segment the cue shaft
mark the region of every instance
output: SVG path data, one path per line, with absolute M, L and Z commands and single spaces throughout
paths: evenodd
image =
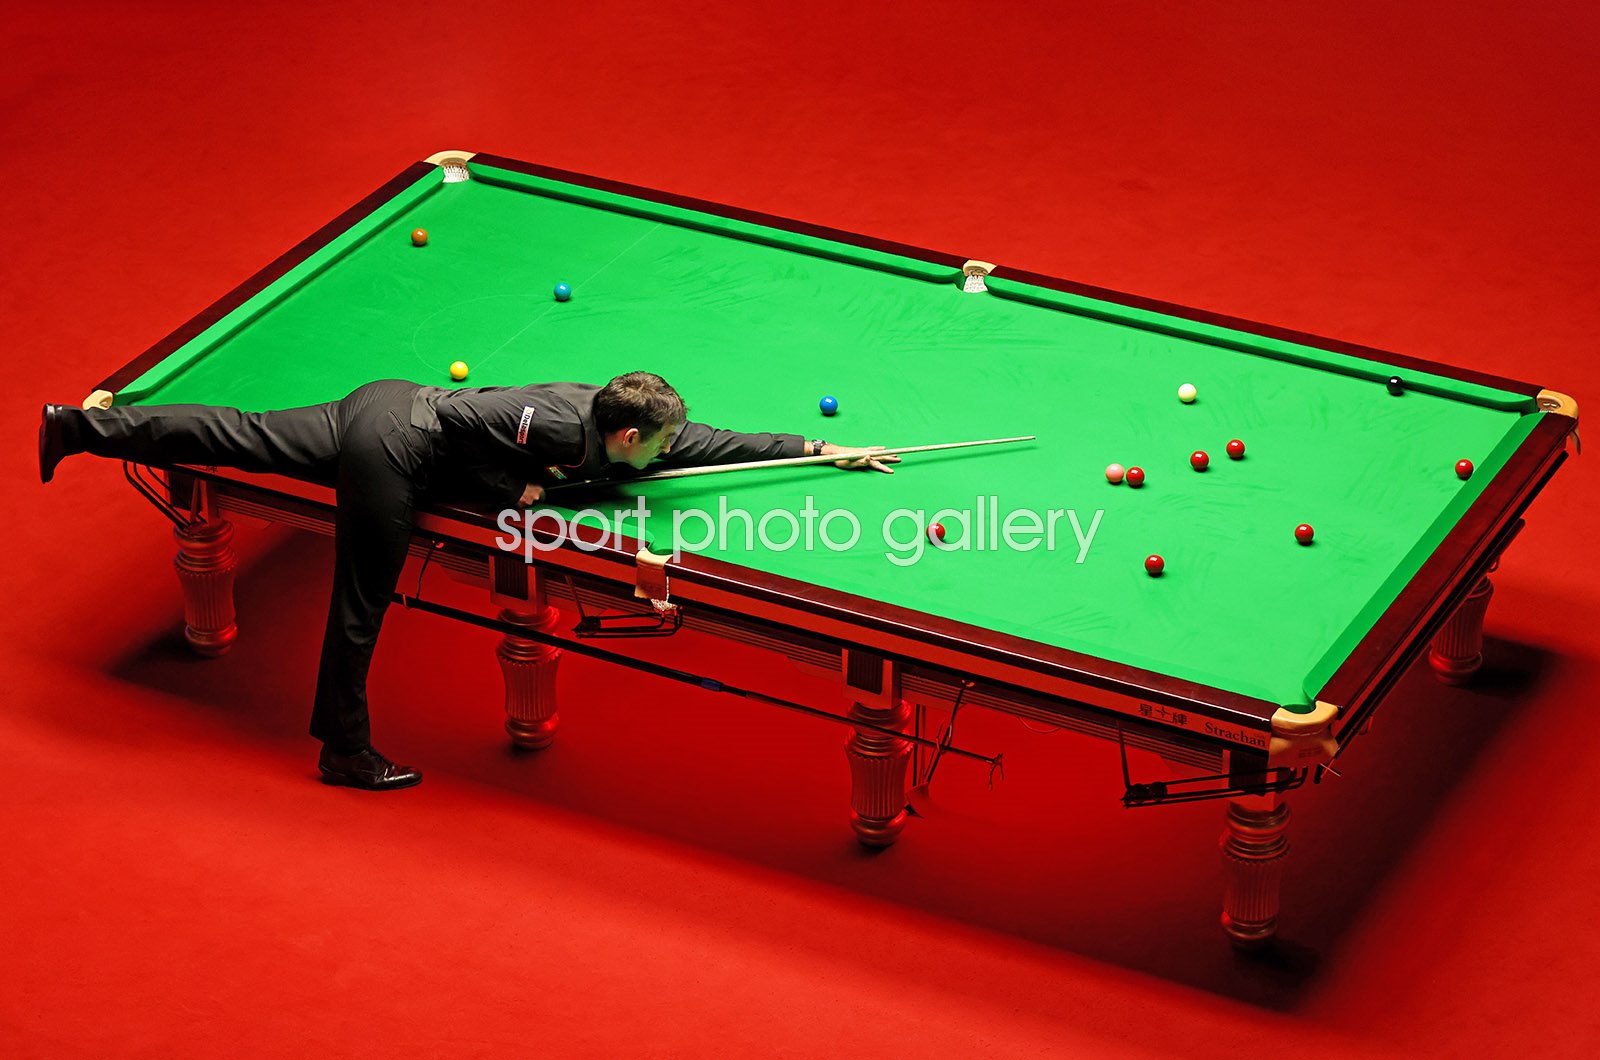
M 1016 437 L 876 449 L 854 449 L 839 453 L 673 469 L 622 479 L 589 479 L 580 481 L 558 483 L 545 488 L 547 493 L 553 490 L 579 486 L 600 484 L 635 483 L 782 467 L 801 466 L 876 457 L 981 446 L 1007 444 L 1036 440 L 1036 436 L 1020 436 Z

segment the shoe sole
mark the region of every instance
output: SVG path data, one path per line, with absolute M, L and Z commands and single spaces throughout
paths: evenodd
M 47 414 L 42 412 L 38 438 L 39 473 L 42 484 L 47 484 L 52 481 L 54 468 L 47 466 L 47 427 L 48 423 Z

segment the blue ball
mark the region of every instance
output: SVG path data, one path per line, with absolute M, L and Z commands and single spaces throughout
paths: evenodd
M 829 416 L 834 415 L 838 409 L 838 400 L 832 396 L 824 396 L 819 403 L 819 407 L 822 413 Z
M 562 282 L 555 285 L 554 290 L 554 296 L 557 301 L 565 302 L 571 298 L 571 287 L 566 283 Z

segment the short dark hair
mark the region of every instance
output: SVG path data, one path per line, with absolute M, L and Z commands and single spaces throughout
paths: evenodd
M 680 395 L 660 376 L 648 372 L 636 371 L 616 376 L 598 392 L 595 405 L 597 426 L 603 435 L 636 426 L 648 439 L 668 425 L 684 423 L 687 419 L 687 407 Z

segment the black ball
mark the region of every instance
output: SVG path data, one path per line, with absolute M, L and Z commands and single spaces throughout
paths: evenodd
M 1387 379 L 1386 385 L 1389 393 L 1397 396 L 1402 394 L 1405 388 L 1403 380 L 1398 376 L 1392 376 Z

